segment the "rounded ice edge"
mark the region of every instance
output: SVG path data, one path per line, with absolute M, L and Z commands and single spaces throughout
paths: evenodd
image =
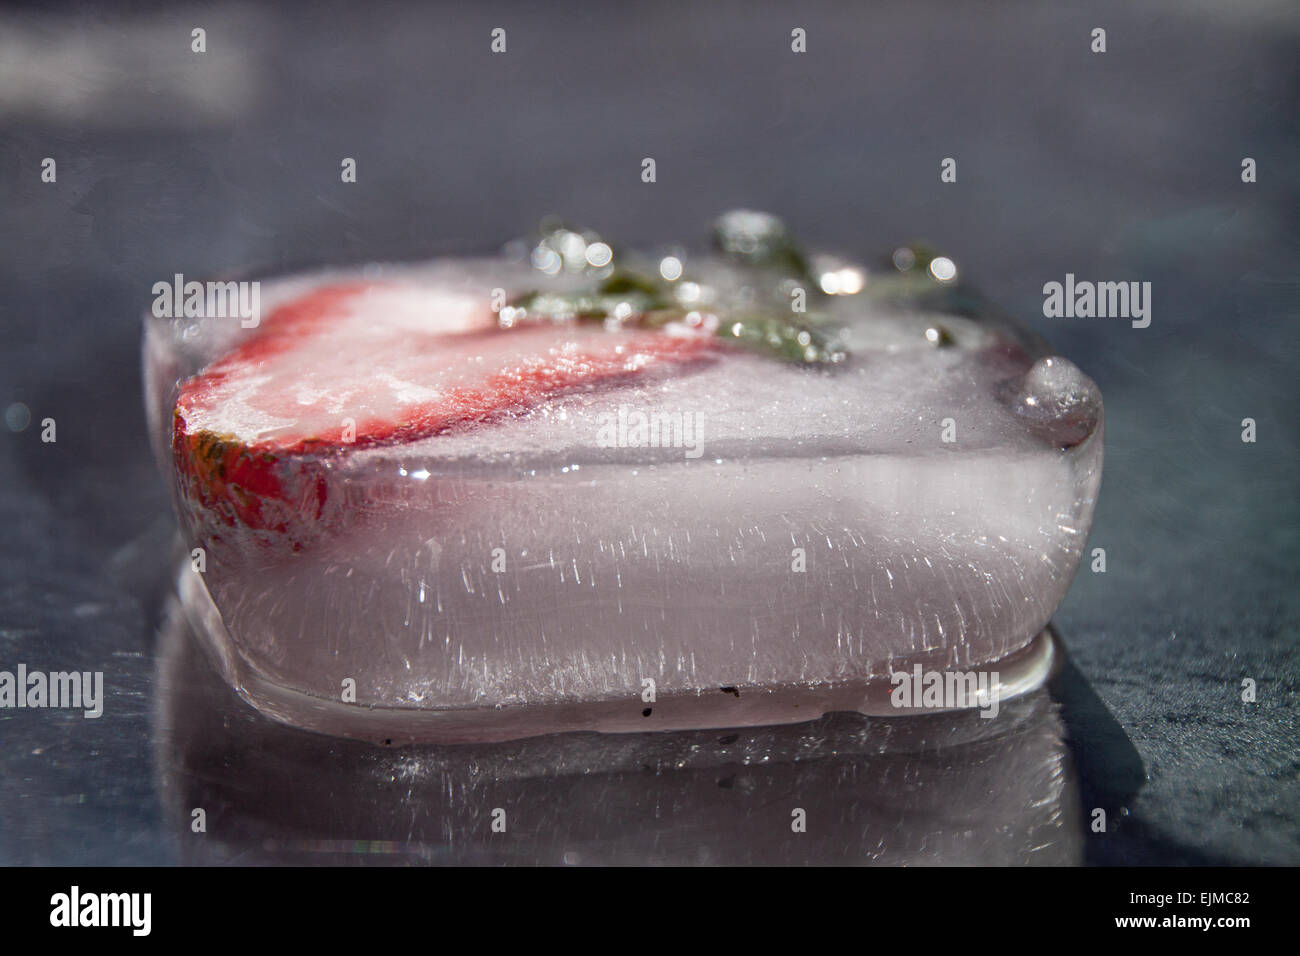
M 1040 690 L 1057 671 L 1061 658 L 1050 622 L 1038 635 L 1006 657 L 968 673 L 985 675 L 984 691 L 965 706 L 926 703 L 927 694 L 918 692 L 919 703 L 897 704 L 904 683 L 922 690 L 930 674 L 960 673 L 930 670 L 918 675 L 906 665 L 892 677 L 778 686 L 739 685 L 660 695 L 651 703 L 639 698 L 454 708 L 376 707 L 313 696 L 266 679 L 241 656 L 200 576 L 183 560 L 175 581 L 184 615 L 222 677 L 243 700 L 265 716 L 290 727 L 331 736 L 362 740 L 380 745 L 493 743 L 564 732 L 626 733 L 722 729 L 804 723 L 834 712 L 855 712 L 869 717 L 918 719 L 931 714 L 975 713 L 995 719 L 1002 705 Z

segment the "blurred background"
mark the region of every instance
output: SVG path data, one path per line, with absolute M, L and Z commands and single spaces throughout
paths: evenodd
M 210 785 L 232 766 L 224 757 L 168 764 L 158 631 L 165 615 L 173 518 L 145 438 L 139 367 L 140 321 L 155 281 L 303 264 L 491 252 L 554 212 L 626 244 L 703 243 L 715 214 L 741 205 L 779 213 L 808 244 L 873 262 L 904 241 L 924 239 L 955 260 L 964 278 L 1052 342 L 1101 385 L 1107 412 L 1105 476 L 1090 546 L 1107 550 L 1107 573 L 1081 572 L 1056 622 L 1072 662 L 1063 694 L 1073 805 L 1108 808 L 1108 833 L 1078 835 L 1078 858 L 1093 863 L 1300 863 L 1300 820 L 1297 412 L 1300 302 L 1300 6 L 1289 2 L 899 3 L 274 3 L 0 5 L 0 373 L 0 665 L 104 670 L 110 697 L 98 722 L 71 712 L 0 711 L 0 862 L 49 864 L 186 861 L 184 828 L 168 821 L 168 773 L 201 773 Z M 1042 317 L 1043 283 L 1077 278 L 1152 282 L 1152 323 Z M 958 159 L 958 182 L 940 183 L 942 158 Z M 656 159 L 657 183 L 640 181 L 642 158 Z M 356 159 L 357 182 L 340 182 L 342 158 Z M 44 418 L 57 420 L 57 443 L 40 442 Z M 807 53 L 791 52 L 793 28 L 806 30 Z M 1242 183 L 1243 158 L 1257 161 L 1257 183 Z M 1243 444 L 1241 420 L 1257 421 L 1257 442 Z M 1256 681 L 1257 702 L 1242 703 L 1242 678 Z M 495 27 L 506 30 L 506 53 L 490 52 Z M 1106 53 L 1091 52 L 1095 27 L 1106 29 Z M 191 51 L 193 29 L 205 30 L 206 53 Z M 56 160 L 57 181 L 42 182 L 44 158 Z M 322 761 L 345 758 L 322 742 Z

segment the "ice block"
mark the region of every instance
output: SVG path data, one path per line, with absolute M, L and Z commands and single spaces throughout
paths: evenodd
M 954 671 L 992 675 L 993 692 L 1009 697 L 1041 683 L 1052 661 L 1043 631 L 1078 567 L 1100 482 L 1103 420 L 1099 391 L 1077 367 L 991 313 L 964 289 L 950 260 L 907 246 L 875 269 L 801 252 L 774 218 L 742 211 L 720 219 L 713 253 L 647 255 L 617 251 L 592 233 L 553 225 L 532 245 L 497 258 L 330 270 L 261 282 L 258 323 L 203 316 L 147 320 L 146 370 L 156 448 L 171 478 L 188 554 L 178 580 L 190 615 L 235 689 L 265 712 L 301 727 L 378 740 L 491 740 L 573 729 L 621 731 L 739 726 L 809 720 L 831 710 L 897 713 L 899 673 Z

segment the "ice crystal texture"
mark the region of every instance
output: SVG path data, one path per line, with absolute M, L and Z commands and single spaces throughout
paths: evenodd
M 219 616 L 220 650 L 232 681 L 287 690 L 294 699 L 341 703 L 345 682 L 354 680 L 356 705 L 410 713 L 509 710 L 518 718 L 501 737 L 581 725 L 620 730 L 657 724 L 712 726 L 817 716 L 816 689 L 863 686 L 910 667 L 992 669 L 1038 636 L 1064 595 L 1084 548 L 1102 468 L 1102 409 L 1098 389 L 1074 366 L 999 324 L 870 293 L 830 296 L 820 306 L 846 350 L 842 362 L 799 364 L 719 342 L 705 352 L 585 380 L 586 365 L 562 386 L 520 391 L 483 414 L 476 374 L 542 356 L 541 380 L 565 354 L 604 354 L 619 337 L 691 334 L 553 322 L 454 337 L 499 320 L 492 306 L 540 284 L 536 269 L 504 261 L 467 260 L 307 276 L 262 284 L 263 314 L 323 288 L 360 283 L 368 289 L 343 309 L 346 337 L 264 360 L 207 390 L 202 408 L 191 401 L 188 426 L 241 442 L 286 433 L 332 436 L 350 418 L 360 432 L 355 444 L 336 437 L 298 447 L 267 468 L 311 475 L 310 508 L 296 490 L 274 520 L 246 521 L 239 504 L 218 508 L 197 494 L 173 432 L 187 381 L 266 329 L 245 329 L 228 317 L 149 321 L 145 354 L 155 440 L 174 478 L 187 546 L 204 549 L 203 583 Z M 400 419 L 407 404 L 437 409 L 441 399 L 470 411 L 437 418 L 428 434 L 381 428 L 384 440 L 366 441 L 367 430 Z M 697 275 L 738 282 L 726 266 L 700 262 Z M 674 723 L 670 701 L 697 698 Z M 283 399 L 273 408 L 256 396 L 269 386 Z M 637 425 L 658 423 L 657 445 Z M 748 706 L 713 718 L 739 697 Z

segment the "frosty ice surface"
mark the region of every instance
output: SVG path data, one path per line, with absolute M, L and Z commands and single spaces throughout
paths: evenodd
M 739 245 L 653 276 L 654 261 L 624 257 L 593 267 L 590 236 L 564 231 L 533 249 L 529 261 L 452 261 L 311 275 L 263 283 L 261 328 L 205 317 L 149 322 L 145 354 L 156 443 L 173 476 L 188 547 L 202 549 L 202 573 L 183 567 L 180 587 L 228 677 L 257 706 L 297 725 L 375 738 L 490 739 L 576 728 L 622 730 L 743 725 L 809 719 L 831 708 L 889 712 L 890 675 L 914 668 L 999 672 L 1006 692 L 1041 680 L 1049 651 L 1037 640 L 1074 576 L 1090 524 L 1101 471 L 1102 411 L 1097 387 L 1067 360 L 1047 353 L 1004 325 L 976 318 L 924 256 L 877 273 L 822 260 L 764 261 Z

